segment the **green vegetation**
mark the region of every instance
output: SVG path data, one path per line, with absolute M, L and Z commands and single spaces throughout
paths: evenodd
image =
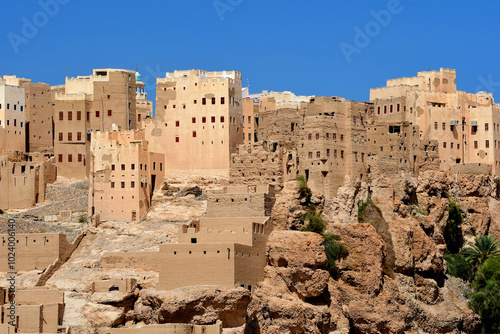
M 488 258 L 481 266 L 478 272 L 476 279 L 471 285 L 473 290 L 466 295 L 469 300 L 469 306 L 477 313 L 481 316 L 482 324 L 482 333 L 500 333 L 500 261 L 496 258 Z
M 420 215 L 427 216 L 428 214 L 428 212 L 427 212 L 421 208 L 420 207 L 419 205 L 415 204 L 411 204 L 410 206 L 409 204 L 410 211 L 412 215 L 412 216 L 416 216 L 417 213 L 422 214 Z
M 336 261 L 348 257 L 348 250 L 340 241 L 340 237 L 336 235 L 324 233 L 327 225 L 318 212 L 316 212 L 316 207 L 311 201 L 312 191 L 307 185 L 307 181 L 303 175 L 297 175 L 295 179 L 299 182 L 298 189 L 300 195 L 301 203 L 303 203 L 303 208 L 306 212 L 302 219 L 304 222 L 305 226 L 300 229 L 300 231 L 317 233 L 323 236 L 324 240 L 322 244 L 325 248 L 325 251 L 328 261 L 323 268 L 328 271 L 332 277 L 336 278 L 338 274 L 338 269 L 336 265 Z
M 446 227 L 445 226 L 444 237 L 447 248 L 448 251 L 453 254 L 457 254 L 459 252 L 463 242 L 461 227 L 463 220 L 460 208 L 458 204 L 454 200 L 450 198 L 449 207 L 449 215 Z
M 46 229 L 42 229 L 41 232 L 42 233 L 46 233 Z
M 493 258 L 500 261 L 500 245 L 496 239 L 489 236 L 481 236 L 475 238 L 475 244 L 471 244 L 470 246 L 463 249 L 461 253 L 468 261 L 473 267 L 477 267 L 479 265 L 483 265 L 488 259 Z
M 87 222 L 87 216 L 83 214 L 78 217 L 78 222 L 81 223 Z
M 500 333 L 500 244 L 496 239 L 489 236 L 481 236 L 475 238 L 475 242 L 456 254 L 445 253 L 445 259 L 448 263 L 448 274 L 455 276 L 468 281 L 472 281 L 471 285 L 472 291 L 465 295 L 469 299 L 468 306 L 481 316 L 482 322 L 482 333 Z
M 380 209 L 381 208 L 378 208 L 372 200 L 368 200 L 366 201 L 361 203 L 358 207 L 358 221 L 359 223 L 363 223 L 364 221 L 364 212 L 366 208 L 368 205 L 372 205 L 380 214 L 382 217 L 382 213 Z

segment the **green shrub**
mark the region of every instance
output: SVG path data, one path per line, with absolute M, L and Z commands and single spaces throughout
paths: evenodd
M 47 230 L 43 229 L 42 228 L 41 233 L 46 233 L 46 231 Z
M 469 300 L 469 305 L 475 312 L 481 316 L 482 324 L 482 333 L 500 333 L 500 261 L 495 258 L 489 258 L 480 268 L 476 279 L 472 284 L 473 290 L 465 295 Z
M 319 234 L 323 233 L 326 227 L 326 223 L 324 221 L 320 216 L 316 214 L 311 212 L 307 212 L 304 216 L 303 218 L 307 225 L 302 228 L 301 227 L 301 231 L 308 232 L 314 232 Z
M 340 241 L 340 237 L 336 235 L 328 234 L 324 234 L 325 239 L 323 243 L 328 261 L 323 268 L 328 271 L 332 277 L 336 278 L 338 275 L 338 269 L 336 265 L 336 261 L 343 259 L 347 257 L 349 253 L 347 247 L 338 241 Z
M 307 181 L 304 175 L 300 174 L 295 177 L 296 181 L 298 181 L 298 188 L 299 194 L 301 199 L 304 199 L 306 206 L 310 204 L 310 200 L 312 195 L 312 191 L 311 190 L 307 185 Z
M 464 257 L 461 253 L 455 254 L 447 253 L 444 254 L 444 258 L 447 263 L 448 274 L 452 276 L 457 277 L 465 281 L 471 280 L 473 275 L 473 268 L 471 264 Z
M 78 218 L 78 222 L 81 223 L 87 222 L 87 216 L 82 214 L 82 216 L 81 214 Z
M 358 207 L 358 222 L 362 223 L 364 218 L 364 212 L 367 206 L 370 205 L 371 205 L 382 215 L 380 208 L 378 208 L 372 200 L 368 200 L 366 201 L 361 203 Z
M 460 208 L 458 204 L 450 198 L 449 207 L 449 215 L 446 227 L 445 226 L 444 237 L 448 251 L 453 254 L 457 254 L 459 252 L 463 242 L 461 227 L 463 220 Z

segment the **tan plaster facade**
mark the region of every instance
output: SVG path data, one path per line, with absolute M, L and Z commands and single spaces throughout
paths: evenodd
M 31 207 L 38 203 L 44 202 L 46 185 L 55 181 L 56 177 L 56 169 L 54 164 L 51 160 L 30 162 L 28 161 L 16 161 L 19 159 L 13 159 L 6 155 L 0 156 L 0 187 L 2 190 L 0 193 L 0 208 L 4 209 L 22 209 Z M 41 159 L 34 156 L 36 161 Z
M 25 125 L 26 143 L 26 152 L 48 152 L 53 153 L 54 140 L 53 125 L 53 118 L 54 110 L 52 101 L 51 86 L 44 83 L 33 83 L 30 79 L 18 78 L 11 76 L 3 76 L 8 84 L 24 88 L 25 94 L 25 107 L 26 121 Z
M 25 127 L 26 123 L 25 100 L 25 92 L 24 88 L 14 85 L 8 80 L 0 77 L 0 153 L 4 153 L 8 151 L 25 151 L 26 145 L 26 139 Z
M 498 175 L 500 171 L 500 106 L 494 102 L 492 95 L 484 92 L 473 94 L 467 93 L 456 89 L 456 71 L 442 68 L 438 71 L 419 72 L 416 77 L 387 80 L 387 87 L 371 89 L 370 94 L 370 99 L 374 104 L 374 117 L 382 120 L 405 121 L 419 126 L 421 139 L 435 140 L 439 141 L 440 169 L 447 172 L 454 164 L 491 164 L 492 175 Z
M 65 257 L 73 250 L 71 244 L 67 242 L 65 234 L 37 233 L 29 234 L 17 234 L 15 250 L 16 254 L 16 262 L 15 267 L 16 271 L 25 271 L 38 270 L 42 271 L 59 259 Z M 8 241 L 9 236 L 6 233 L 0 236 L 0 258 L 6 259 L 0 263 L 0 272 L 6 272 L 10 271 L 6 260 L 9 252 Z
M 76 78 L 66 78 L 64 93 L 55 93 L 54 119 L 55 125 L 55 138 L 54 149 L 59 175 L 67 178 L 82 179 L 88 178 L 90 171 L 90 141 L 92 132 L 99 131 L 111 131 L 113 123 L 117 126 L 119 130 L 137 129 L 136 96 L 135 71 L 111 69 L 96 69 L 91 76 L 80 76 Z
M 15 295 L 16 309 L 15 317 L 16 319 L 16 324 L 15 328 L 17 333 L 49 333 L 53 334 L 58 333 L 68 333 L 69 329 L 62 325 L 64 310 L 64 292 L 46 288 L 36 288 L 27 290 L 17 290 Z M 2 293 L 4 297 L 1 307 L 3 316 L 1 320 L 2 324 L 7 324 L 11 319 L 9 318 L 10 312 L 8 308 L 9 306 L 8 289 L 3 289 Z
M 242 118 L 241 73 L 233 71 L 209 72 L 198 70 L 168 72 L 165 78 L 157 78 L 156 113 L 155 118 L 145 122 L 146 136 L 152 151 L 165 154 L 167 175 L 198 175 L 229 176 L 230 155 L 236 151 L 238 145 L 243 142 Z
M 226 187 L 220 191 L 208 194 L 207 216 L 212 218 L 203 218 L 188 225 L 179 225 L 178 244 L 168 244 L 160 245 L 160 261 L 158 290 L 170 290 L 185 286 L 200 285 L 215 285 L 229 287 L 245 287 L 250 289 L 264 278 L 265 255 L 267 239 L 273 228 L 269 215 L 274 199 L 274 188 L 267 185 L 255 185 L 251 186 L 238 186 Z
M 151 205 L 151 199 L 154 191 L 163 181 L 165 171 L 164 154 L 150 152 L 147 143 L 144 130 L 121 131 L 115 126 L 112 132 L 97 132 L 92 134 L 91 150 L 92 156 L 91 186 L 89 192 L 89 215 L 99 214 L 101 220 L 120 220 L 139 221 Z

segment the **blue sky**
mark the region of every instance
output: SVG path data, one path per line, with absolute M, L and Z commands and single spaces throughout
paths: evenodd
M 134 69 L 138 62 L 150 99 L 154 100 L 155 77 L 176 69 L 237 70 L 243 73 L 244 87 L 249 81 L 251 92 L 258 92 L 264 89 L 278 91 L 289 90 L 301 95 L 336 96 L 362 101 L 369 99 L 369 89 L 385 85 L 385 79 L 415 75 L 419 71 L 444 67 L 457 69 L 459 89 L 474 92 L 481 90 L 492 91 L 500 103 L 500 66 L 498 60 L 500 49 L 500 2 L 392 0 L 387 1 L 307 0 L 161 0 L 141 1 L 119 0 L 98 1 L 62 0 L 28 0 L 5 2 L 0 13 L 0 75 L 11 74 L 54 85 L 64 83 L 65 76 L 90 75 L 93 68 L 119 68 Z

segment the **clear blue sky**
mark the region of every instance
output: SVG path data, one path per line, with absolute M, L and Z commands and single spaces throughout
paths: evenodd
M 11 74 L 54 85 L 63 83 L 66 76 L 89 75 L 93 68 L 119 68 L 134 69 L 138 62 L 150 99 L 154 100 L 155 77 L 176 69 L 237 70 L 243 73 L 244 87 L 249 80 L 252 93 L 265 89 L 277 91 L 289 90 L 301 95 L 340 96 L 355 100 L 368 100 L 370 88 L 383 86 L 386 79 L 414 75 L 419 71 L 444 67 L 457 69 L 459 89 L 474 92 L 478 89 L 492 91 L 500 103 L 500 22 L 500 2 L 397 0 L 384 1 L 310 0 L 160 0 L 142 1 L 120 0 L 26 0 L 4 2 L 0 15 L 0 75 Z M 365 34 L 369 31 L 368 41 L 358 37 L 357 28 Z M 374 15 L 382 10 L 390 15 L 381 15 L 379 24 Z M 351 50 L 349 63 L 341 47 Z M 41 6 L 59 1 L 59 8 Z M 33 23 L 36 31 L 26 28 Z

